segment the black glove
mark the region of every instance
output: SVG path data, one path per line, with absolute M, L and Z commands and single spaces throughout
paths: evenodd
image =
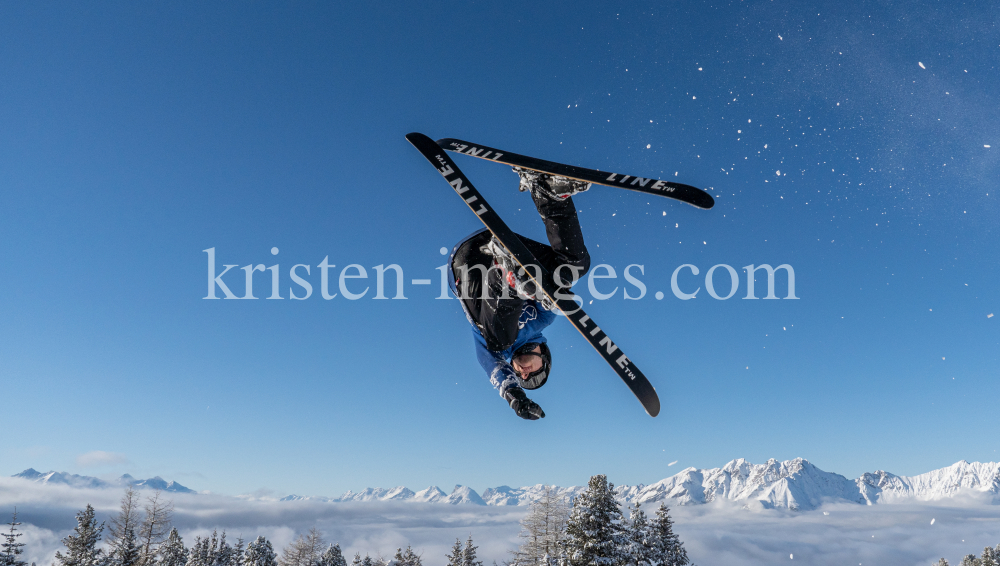
M 511 407 L 519 417 L 529 420 L 536 420 L 540 418 L 544 418 L 545 414 L 539 405 L 529 399 L 520 387 L 512 387 L 506 393 L 505 398 L 509 403 Z

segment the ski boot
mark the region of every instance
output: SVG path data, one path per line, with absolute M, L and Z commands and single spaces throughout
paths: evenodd
M 551 200 L 562 201 L 578 193 L 586 191 L 591 187 L 591 183 L 543 173 L 514 166 L 513 170 L 520 177 L 519 191 L 535 194 L 539 193 Z
M 555 305 L 547 295 L 536 288 L 536 284 L 526 272 L 522 271 L 520 265 L 496 238 L 492 238 L 480 248 L 482 252 L 494 258 L 494 265 L 501 269 L 503 278 L 509 287 L 513 289 L 519 298 L 526 300 L 535 300 L 544 308 L 550 311 L 554 309 Z

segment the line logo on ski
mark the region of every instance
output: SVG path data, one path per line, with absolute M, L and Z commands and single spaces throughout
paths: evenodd
M 471 184 L 453 169 L 441 154 L 434 156 L 443 167 L 438 168 L 438 171 L 460 196 L 469 191 Z M 468 198 L 463 196 L 463 200 L 472 207 L 473 203 L 479 200 L 479 196 L 474 193 Z M 480 216 L 488 211 L 485 205 L 485 203 L 481 202 L 478 209 L 473 209 L 476 215 Z M 455 174 L 455 179 L 448 179 L 451 174 Z M 465 185 L 463 187 L 463 181 L 465 181 Z

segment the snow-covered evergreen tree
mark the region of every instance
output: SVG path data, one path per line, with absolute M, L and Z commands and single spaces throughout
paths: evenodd
M 129 525 L 124 525 L 120 531 L 114 543 L 111 547 L 110 558 L 110 564 L 113 566 L 138 566 L 141 556 L 141 548 L 139 547 L 135 530 Z
M 980 566 L 1000 566 L 1000 556 L 998 556 L 993 548 L 988 546 L 984 548 L 984 549 L 980 557 Z
M 331 544 L 321 555 L 317 566 L 347 566 L 346 560 L 343 555 L 339 544 Z
M 374 562 L 372 558 L 367 554 L 366 554 L 364 558 L 361 561 L 361 566 L 374 566 Z
M 233 548 L 231 562 L 236 566 L 242 566 L 244 561 L 244 555 L 246 546 L 242 537 L 243 536 L 239 536 L 236 543 Z
M 462 554 L 462 566 L 483 566 L 481 561 L 477 559 L 477 551 L 478 547 L 473 544 L 471 533 L 468 538 Z
M 362 562 L 362 557 L 361 559 L 360 553 L 356 553 L 356 554 L 352 562 L 352 566 L 361 566 Z
M 237 564 L 234 560 L 235 550 L 226 542 L 226 534 L 224 530 L 219 539 L 219 543 L 213 557 L 213 566 L 237 566 Z
M 543 485 L 543 490 L 539 498 L 533 501 L 530 505 L 528 514 L 520 521 L 521 527 L 519 537 L 522 541 L 514 554 L 513 564 L 520 566 L 550 566 L 550 562 L 557 560 L 562 548 L 562 543 L 565 538 L 565 528 L 569 513 L 569 507 L 564 497 L 560 496 L 555 488 Z
M 946 559 L 942 557 L 943 558 L 940 558 L 938 563 L 934 566 L 950 566 Z
M 973 554 L 969 554 L 965 556 L 959 566 L 979 566 L 978 562 L 979 562 L 978 558 Z
M 101 538 L 101 534 L 104 528 L 104 523 L 97 524 L 93 507 L 88 504 L 85 509 L 76 515 L 77 525 L 74 530 L 75 535 L 70 535 L 61 541 L 67 549 L 65 556 L 60 552 L 56 552 L 55 559 L 62 566 L 107 566 L 107 558 L 102 550 L 96 547 Z
M 650 526 L 645 514 L 637 502 L 635 507 L 631 509 L 630 518 L 628 526 L 628 563 L 632 566 L 651 566 L 653 550 L 650 539 Z
M 620 566 L 627 562 L 625 551 L 627 542 L 622 522 L 622 515 L 613 491 L 614 486 L 608 482 L 605 475 L 595 475 L 590 478 L 587 490 L 575 498 L 566 529 L 568 558 L 572 566 Z
M 166 540 L 159 546 L 159 559 L 156 566 L 185 566 L 188 559 L 188 550 L 184 547 L 183 541 L 176 528 L 172 528 L 169 533 Z
M 456 542 L 452 549 L 451 554 L 446 554 L 447 561 L 447 566 L 463 566 L 464 554 L 460 539 L 456 539 Z
M 262 536 L 258 536 L 255 540 L 249 543 L 246 548 L 243 558 L 242 566 L 277 566 L 276 555 L 270 542 Z
M 404 552 L 401 548 L 397 548 L 394 558 L 398 566 L 422 566 L 421 557 L 414 553 L 411 547 L 408 545 Z
M 12 521 L 6 524 L 10 526 L 9 532 L 0 533 L 4 540 L 0 545 L 0 566 L 27 566 L 25 561 L 23 561 L 18 558 L 23 552 L 24 543 L 18 542 L 18 538 L 23 534 L 18 532 L 16 527 L 23 523 L 17 521 L 17 512 L 15 507 L 12 517 Z
M 685 549 L 677 534 L 673 532 L 673 522 L 669 515 L 669 509 L 666 505 L 661 503 L 652 522 L 649 526 L 648 540 L 650 549 L 649 560 L 651 566 L 684 566 L 690 563 Z

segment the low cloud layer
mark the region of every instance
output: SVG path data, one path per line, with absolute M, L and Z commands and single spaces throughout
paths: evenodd
M 851 564 L 927 565 L 943 557 L 956 564 L 965 553 L 979 553 L 984 546 L 1000 544 L 1000 508 L 970 496 L 931 503 L 904 503 L 876 505 L 828 504 L 815 511 L 749 510 L 727 503 L 672 508 L 677 530 L 696 564 L 772 565 L 784 562 L 821 566 Z M 339 542 L 348 554 L 391 555 L 397 547 L 411 545 L 423 556 L 426 566 L 440 566 L 455 539 L 472 535 L 486 564 L 509 559 L 508 551 L 516 547 L 519 522 L 528 508 L 384 502 L 362 503 L 282 502 L 243 499 L 226 496 L 171 494 L 175 507 L 175 523 L 188 545 L 197 536 L 224 529 L 231 540 L 264 535 L 279 549 L 311 526 L 317 526 L 330 542 Z M 86 490 L 44 485 L 5 477 L 0 480 L 0 511 L 7 513 L 16 505 L 24 528 L 28 560 L 48 566 L 63 537 L 73 528 L 75 513 L 90 502 L 104 520 L 117 510 L 121 493 L 116 490 Z

